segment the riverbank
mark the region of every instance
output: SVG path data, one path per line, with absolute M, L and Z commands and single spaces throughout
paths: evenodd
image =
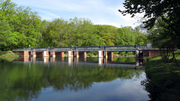
M 145 67 L 145 71 L 147 76 L 147 80 L 143 81 L 142 80 L 142 85 L 144 85 L 146 90 L 150 93 L 149 96 L 153 101 L 180 101 L 180 95 L 179 97 L 180 91 L 180 66 L 176 66 L 176 63 L 175 62 L 171 63 L 166 63 L 162 62 L 161 57 L 159 56 L 155 56 L 157 57 L 150 58 L 149 57 Z M 179 64 L 180 65 L 180 50 L 178 50 L 174 53 L 176 54 L 176 58 Z
M 17 58 L 18 58 L 18 55 L 14 53 L 11 51 L 0 51 L 0 60 L 3 60 L 12 61 Z

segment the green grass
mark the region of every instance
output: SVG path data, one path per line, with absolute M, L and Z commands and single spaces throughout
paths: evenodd
M 165 63 L 162 61 L 160 56 L 156 56 L 156 57 L 147 58 L 147 62 L 145 67 L 145 71 L 147 76 L 147 80 L 143 81 L 142 83 L 145 87 L 145 88 L 150 94 L 150 98 L 154 101 L 180 101 L 180 66 L 177 65 L 176 64 L 175 62 L 169 63 Z M 177 61 L 179 64 L 180 65 L 180 50 L 178 50 L 175 52 Z

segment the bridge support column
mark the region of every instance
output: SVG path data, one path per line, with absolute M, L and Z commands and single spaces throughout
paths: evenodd
M 136 50 L 136 58 L 139 58 L 139 50 Z
M 55 52 L 55 56 L 58 57 L 64 57 L 64 52 Z
M 108 52 L 107 51 L 103 51 L 103 58 L 108 58 Z
M 29 51 L 24 51 L 24 57 L 29 57 Z
M 29 56 L 32 57 L 36 57 L 36 52 L 35 52 L 31 50 L 29 53 Z
M 107 53 L 108 55 L 108 60 L 109 58 L 112 62 L 113 60 L 113 52 L 109 52 Z
M 99 51 L 98 52 L 98 56 L 99 58 L 103 58 L 103 51 L 101 50 Z
M 32 52 L 32 57 L 36 57 L 36 52 Z
M 79 52 L 79 57 L 86 58 L 86 52 Z
M 50 51 L 50 53 L 49 51 L 50 57 L 56 57 L 55 52 L 54 51 Z
M 49 52 L 47 51 L 45 51 L 42 53 L 43 57 L 49 57 Z
M 79 52 L 77 51 L 73 51 L 74 54 L 72 55 L 75 57 L 79 57 Z
M 143 50 L 139 51 L 139 58 L 143 58 L 143 51 L 141 51 Z
M 45 51 L 41 52 L 35 52 L 37 57 L 49 57 L 49 52 L 48 51 Z
M 68 51 L 68 57 L 73 57 L 73 51 Z

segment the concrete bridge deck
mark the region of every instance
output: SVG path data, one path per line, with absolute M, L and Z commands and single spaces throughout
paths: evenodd
M 45 57 L 49 56 L 53 57 L 57 56 L 62 57 L 64 57 L 64 52 L 68 52 L 68 57 L 86 57 L 86 52 L 97 51 L 98 53 L 98 57 L 102 58 L 105 57 L 113 58 L 113 52 L 118 51 L 128 51 L 135 52 L 137 58 L 147 56 L 152 56 L 159 55 L 160 53 L 158 49 L 150 47 L 152 46 L 150 45 L 146 44 L 148 45 L 134 45 L 116 46 L 85 46 L 79 47 L 81 46 L 71 47 L 57 47 L 39 48 L 33 48 L 15 49 L 11 50 L 21 56 L 28 56 L 37 57 L 35 56 Z

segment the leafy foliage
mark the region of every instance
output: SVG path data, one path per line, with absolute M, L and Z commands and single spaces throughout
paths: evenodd
M 118 28 L 114 26 L 108 25 L 94 25 L 89 19 L 73 17 L 68 20 L 66 20 L 62 18 L 58 18 L 54 19 L 51 21 L 41 20 L 41 19 L 37 12 L 32 12 L 30 8 L 28 7 L 22 7 L 24 6 L 17 7 L 17 4 L 14 3 L 9 0 L 4 0 L 0 1 L 0 20 L 4 21 L 7 23 L 5 25 L 1 24 L 2 28 L 4 26 L 10 26 L 5 29 L 10 31 L 7 32 L 9 33 L 3 32 L 1 39 L 5 40 L 0 43 L 4 50 L 9 50 L 17 48 L 26 48 L 33 47 L 31 48 L 42 47 L 56 47 L 79 46 L 94 46 L 117 45 L 126 45 L 145 44 L 146 36 L 145 34 L 140 31 L 136 31 L 131 27 L 126 27 Z M 145 40 L 140 39 L 142 36 Z M 11 38 L 11 41 L 7 41 L 10 40 Z M 12 43 L 7 43 L 10 42 Z
M 125 0 L 124 7 L 127 9 L 123 11 L 119 10 L 121 13 L 125 15 L 128 14 L 132 15 L 133 18 L 135 14 L 144 12 L 144 17 L 146 19 L 142 22 L 145 24 L 145 28 L 151 29 L 151 33 L 150 38 L 153 43 L 153 45 L 158 47 L 159 48 L 167 48 L 167 50 L 173 51 L 172 54 L 173 54 L 173 58 L 171 59 L 175 58 L 174 53 L 174 49 L 176 48 L 180 48 L 180 40 L 179 42 L 180 36 L 180 31 L 178 30 L 180 26 L 180 17 L 179 19 L 180 13 L 180 1 L 178 0 L 137 0 Z M 166 54 L 165 57 L 168 57 Z M 153 29 L 154 28 L 156 29 Z

